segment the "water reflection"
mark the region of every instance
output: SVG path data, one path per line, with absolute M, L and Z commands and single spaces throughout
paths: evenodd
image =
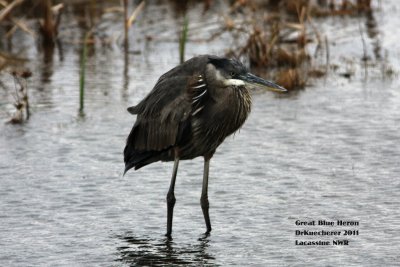
M 216 266 L 214 257 L 208 253 L 207 249 L 208 249 L 210 240 L 206 237 L 200 238 L 193 244 L 179 244 L 174 241 L 167 238 L 160 239 L 142 238 L 135 236 L 130 232 L 128 232 L 123 235 L 117 235 L 116 237 L 124 242 L 124 245 L 116 247 L 120 257 L 116 260 L 132 266 L 169 266 L 173 265 L 198 266 L 198 265 L 205 266 L 209 265 Z
M 42 83 L 47 83 L 51 82 L 51 78 L 53 74 L 54 70 L 54 53 L 56 46 L 54 43 L 47 43 L 43 42 L 42 44 L 43 62 L 43 66 L 41 72 L 41 79 Z M 60 49 L 62 47 L 56 47 Z
M 370 10 L 366 12 L 366 23 L 365 21 L 367 33 L 369 38 L 371 39 L 373 48 L 374 55 L 377 60 L 381 59 L 381 41 L 379 37 L 379 31 L 376 20 L 374 14 L 372 10 Z
M 123 95 L 125 99 L 127 96 L 127 92 L 129 88 L 129 49 L 129 44 L 128 39 L 126 39 L 124 45 L 125 52 L 124 53 L 124 59 L 123 78 Z

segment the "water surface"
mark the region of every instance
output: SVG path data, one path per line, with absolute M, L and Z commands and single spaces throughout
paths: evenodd
M 349 80 L 333 72 L 325 79 L 317 80 L 304 90 L 284 96 L 266 92 L 254 92 L 252 113 L 243 128 L 220 146 L 211 163 L 209 187 L 210 210 L 213 232 L 209 237 L 202 236 L 205 228 L 199 202 L 203 167 L 202 159 L 180 162 L 175 194 L 177 199 L 174 216 L 173 241 L 163 237 L 166 225 L 166 196 L 173 163 L 157 163 L 135 172 L 131 171 L 123 177 L 122 149 L 135 118 L 126 112 L 126 107 L 135 104 L 146 95 L 160 75 L 178 63 L 177 39 L 165 40 L 146 41 L 144 37 L 131 43 L 128 65 L 121 45 L 117 42 L 108 47 L 96 46 L 96 51 L 88 57 L 85 115 L 80 117 L 78 110 L 79 59 L 80 45 L 57 48 L 48 58 L 36 47 L 21 42 L 34 74 L 29 84 L 32 118 L 22 125 L 0 124 L 0 266 L 168 266 L 172 265 L 205 266 L 396 266 L 400 260 L 398 252 L 400 248 L 399 176 L 400 140 L 400 92 L 397 78 L 383 79 L 374 67 L 366 77 L 361 64 L 355 63 L 356 75 Z M 360 222 L 359 236 L 351 237 L 349 246 L 303 247 L 295 246 L 295 222 L 299 220 L 355 220 Z M 394 65 L 398 68 L 399 41 L 393 33 L 400 23 L 396 16 L 396 6 L 394 0 L 376 13 L 383 54 L 386 50 Z M 188 57 L 203 53 L 224 54 L 223 38 L 212 45 L 200 42 L 188 42 Z M 175 13 L 167 4 L 161 10 L 149 5 L 146 12 L 156 12 L 165 25 L 181 24 Z M 12 89 L 0 90 L 0 119 L 5 122 L 12 109 Z M 363 51 L 350 49 L 349 37 L 337 38 L 347 58 L 359 59 Z M 363 19 L 351 18 L 341 25 L 351 33 L 359 30 L 353 23 Z M 11 76 L 3 73 L 0 78 L 9 88 L 13 88 Z M 333 20 L 324 25 L 328 32 L 340 22 Z M 372 56 L 374 39 L 366 38 Z M 331 60 L 341 61 L 343 55 L 339 54 Z M 206 13 L 212 19 L 218 21 L 219 17 Z M 194 14 L 202 5 L 189 10 Z

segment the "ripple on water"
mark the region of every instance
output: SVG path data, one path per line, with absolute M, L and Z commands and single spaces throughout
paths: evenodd
M 28 63 L 36 72 L 30 81 L 31 119 L 23 125 L 0 124 L 0 266 L 111 266 L 163 266 L 178 265 L 201 266 L 337 266 L 395 266 L 398 262 L 400 221 L 399 204 L 400 197 L 399 132 L 400 97 L 397 80 L 387 83 L 370 79 L 365 84 L 355 79 L 349 82 L 334 75 L 293 96 L 275 97 L 267 92 L 254 95 L 252 114 L 240 132 L 226 139 L 212 159 L 209 186 L 210 214 L 214 230 L 209 237 L 201 236 L 205 229 L 199 201 L 202 181 L 203 161 L 199 159 L 180 163 L 175 194 L 177 199 L 174 222 L 174 240 L 163 238 L 166 222 L 166 195 L 172 170 L 172 163 L 157 163 L 136 172 L 129 172 L 123 177 L 123 146 L 135 118 L 126 112 L 126 107 L 135 104 L 144 97 L 159 76 L 177 63 L 176 43 L 162 40 L 176 34 L 169 31 L 161 30 L 146 21 L 160 15 L 161 24 L 167 27 L 180 23 L 175 13 L 165 5 L 162 11 L 150 3 L 146 15 L 133 31 L 154 33 L 155 42 L 143 41 L 138 45 L 147 47 L 141 55 L 130 55 L 128 68 L 124 77 L 124 54 L 118 46 L 109 49 L 98 47 L 88 60 L 85 116 L 78 116 L 79 53 L 66 49 L 62 61 L 55 52 L 51 73 L 41 73 L 43 62 L 39 60 Z M 294 247 L 294 222 L 298 219 L 312 220 L 323 219 L 340 219 L 360 220 L 360 235 L 353 238 L 348 248 L 328 247 L 322 249 Z M 205 34 L 219 18 L 197 12 L 202 6 L 190 11 L 194 26 L 202 15 L 210 23 L 197 34 Z M 387 14 L 378 20 L 391 29 L 398 29 L 400 16 L 382 6 Z M 189 43 L 189 55 L 211 51 L 208 43 Z M 389 52 L 400 47 L 396 36 L 381 28 L 385 33 L 385 41 L 393 46 Z M 222 37 L 212 50 L 221 53 L 226 40 Z M 10 106 L 1 104 L 0 118 L 4 120 Z M 29 58 L 42 58 L 32 45 Z M 133 36 L 140 38 L 145 35 L 134 32 Z M 352 32 L 359 32 L 357 25 Z

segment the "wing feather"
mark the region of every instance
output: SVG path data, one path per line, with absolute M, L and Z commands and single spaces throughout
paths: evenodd
M 136 121 L 128 137 L 124 152 L 125 172 L 134 167 L 137 169 L 156 161 L 161 160 L 171 160 L 170 149 L 175 145 L 186 142 L 191 135 L 192 121 L 195 116 L 201 112 L 209 96 L 207 89 L 206 79 L 201 74 L 205 72 L 205 67 L 209 61 L 209 56 L 199 56 L 188 61 L 164 74 L 159 79 L 153 89 L 138 105 L 127 108 L 130 113 L 137 115 Z
M 181 126 L 189 124 L 181 124 L 186 121 L 192 113 L 193 107 L 191 99 L 191 94 L 190 77 L 174 77 L 169 79 L 165 79 L 157 83 L 151 94 L 136 106 L 128 109 L 131 113 L 138 115 L 137 119 L 127 143 L 133 145 L 133 149 L 141 151 L 160 151 L 170 147 L 177 143 Z M 178 88 L 184 88 L 183 92 Z

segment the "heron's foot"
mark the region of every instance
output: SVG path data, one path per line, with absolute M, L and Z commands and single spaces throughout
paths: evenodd
M 203 233 L 199 239 L 199 241 L 202 241 L 207 239 L 210 235 L 210 231 L 205 231 L 207 232 Z
M 172 240 L 172 236 L 171 233 L 167 233 L 166 232 L 165 237 L 167 237 L 168 240 Z

